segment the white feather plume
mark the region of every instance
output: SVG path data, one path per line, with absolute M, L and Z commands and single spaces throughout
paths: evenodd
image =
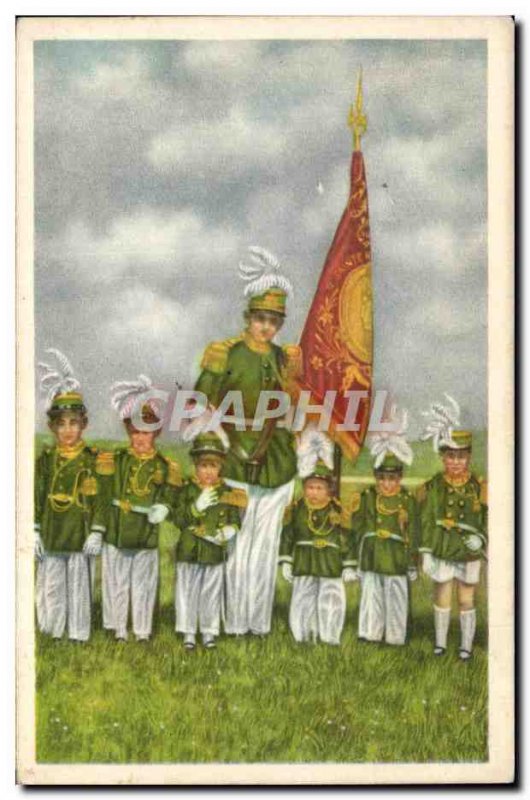
M 272 288 L 279 288 L 288 295 L 292 295 L 293 291 L 290 281 L 280 273 L 281 265 L 278 259 L 269 251 L 264 248 L 257 246 L 249 246 L 250 259 L 254 263 L 250 264 L 239 263 L 239 274 L 242 279 L 248 282 L 244 292 L 245 296 L 253 296 L 261 294 Z
M 230 444 L 228 436 L 223 428 L 214 420 L 214 412 L 210 409 L 206 409 L 202 414 L 189 422 L 182 433 L 182 438 L 184 442 L 191 443 L 199 434 L 211 432 L 215 434 L 221 441 L 225 450 L 229 450 Z
M 427 418 L 426 425 L 423 432 L 420 437 L 423 442 L 432 439 L 434 452 L 438 452 L 441 446 L 455 447 L 456 446 L 452 438 L 453 431 L 460 426 L 460 407 L 457 401 L 445 392 L 444 394 L 450 405 L 444 405 L 439 402 L 433 402 L 429 411 L 421 413 Z
M 40 380 L 40 388 L 45 397 L 47 409 L 51 406 L 56 395 L 67 392 L 80 391 L 81 387 L 79 380 L 75 377 L 72 365 L 68 359 L 62 352 L 55 348 L 49 348 L 45 352 L 54 356 L 56 363 L 51 365 L 44 362 L 39 362 L 38 367 L 42 372 Z
M 370 452 L 374 459 L 374 468 L 377 469 L 382 463 L 387 453 L 395 456 L 403 463 L 410 466 L 413 460 L 413 452 L 407 440 L 405 435 L 408 428 L 408 412 L 404 409 L 399 417 L 396 404 L 391 409 L 389 422 L 394 424 L 394 430 L 377 432 L 370 435 Z
M 111 385 L 111 404 L 114 409 L 119 415 L 121 419 L 129 419 L 132 413 L 136 402 L 138 402 L 142 395 L 146 396 L 146 402 L 152 409 L 154 413 L 157 413 L 156 405 L 154 401 L 149 399 L 148 394 L 153 385 L 151 379 L 141 373 L 135 381 L 118 381 Z
M 313 472 L 318 461 L 321 460 L 331 471 L 333 468 L 333 462 L 334 448 L 333 443 L 323 431 L 319 431 L 315 424 L 310 424 L 302 432 L 297 450 L 298 472 L 301 478 L 305 478 Z

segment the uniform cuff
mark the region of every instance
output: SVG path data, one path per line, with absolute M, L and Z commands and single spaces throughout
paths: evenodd
M 357 561 L 353 560 L 347 560 L 343 561 L 343 568 L 352 567 L 356 567 L 357 565 Z
M 105 533 L 106 529 L 106 527 L 105 526 L 93 524 L 91 527 L 91 532 L 101 533 Z
M 432 549 L 430 548 L 421 548 L 422 547 L 418 548 L 418 550 L 419 553 L 432 553 Z
M 280 563 L 292 563 L 293 561 L 293 557 L 288 555 L 280 555 L 278 561 Z

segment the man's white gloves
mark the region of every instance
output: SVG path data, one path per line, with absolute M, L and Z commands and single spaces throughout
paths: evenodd
M 149 523 L 154 524 L 158 524 L 165 520 L 169 512 L 169 510 L 167 506 L 163 504 L 153 504 L 150 508 L 147 516 Z
M 86 540 L 83 547 L 83 553 L 88 556 L 98 556 L 101 554 L 102 544 L 102 533 L 94 531 L 92 531 Z
M 482 547 L 482 540 L 480 536 L 474 533 L 470 533 L 464 537 L 464 543 L 467 548 L 473 553 L 478 552 Z
M 218 501 L 216 489 L 212 487 L 204 488 L 201 493 L 195 502 L 195 508 L 198 513 L 202 513 L 211 506 L 215 505 Z
M 217 544 L 223 545 L 232 539 L 236 534 L 238 529 L 234 526 L 226 525 L 221 528 L 217 530 L 214 540 Z
M 416 568 L 414 567 L 409 567 L 407 571 L 408 579 L 412 582 L 416 581 L 418 577 L 418 572 Z
M 342 579 L 344 583 L 352 583 L 358 580 L 358 576 L 356 570 L 351 567 L 345 567 L 342 572 Z
M 34 537 L 34 555 L 39 561 L 43 559 L 45 555 L 45 549 L 40 534 L 35 530 Z
M 426 551 L 423 555 L 422 564 L 423 572 L 429 575 L 433 568 L 433 558 L 432 553 Z
M 293 579 L 293 568 L 291 562 L 282 562 L 282 576 L 287 582 L 292 583 Z

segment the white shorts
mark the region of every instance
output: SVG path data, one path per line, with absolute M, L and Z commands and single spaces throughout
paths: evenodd
M 426 572 L 433 581 L 441 583 L 454 579 L 467 584 L 475 584 L 479 582 L 481 562 L 479 559 L 471 561 L 465 562 L 452 562 L 432 556 L 432 560 Z

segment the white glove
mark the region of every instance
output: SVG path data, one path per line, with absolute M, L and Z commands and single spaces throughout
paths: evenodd
M 287 582 L 292 583 L 293 579 L 293 568 L 291 562 L 282 562 L 282 576 Z
M 34 537 L 34 555 L 36 559 L 40 561 L 44 558 L 45 554 L 45 549 L 40 534 L 35 530 Z
M 425 573 L 429 575 L 433 568 L 433 560 L 432 553 L 428 552 L 424 553 L 423 552 L 422 566 L 424 574 Z
M 345 567 L 342 572 L 342 579 L 344 583 L 352 583 L 358 580 L 358 575 L 355 569 L 351 567 Z
M 414 567 L 409 567 L 407 571 L 408 579 L 412 582 L 416 581 L 418 577 L 418 570 Z
M 234 526 L 229 525 L 225 525 L 216 532 L 215 541 L 219 544 L 224 544 L 231 540 L 237 533 L 238 529 Z
M 195 502 L 195 507 L 198 512 L 201 513 L 211 506 L 217 504 L 217 494 L 216 490 L 212 486 L 207 488 L 203 489 L 201 493 Z
M 169 512 L 169 508 L 163 504 L 153 504 L 150 508 L 147 516 L 149 523 L 154 524 L 158 524 L 165 520 Z
M 102 535 L 100 532 L 92 531 L 86 540 L 83 547 L 83 553 L 88 556 L 98 556 L 101 554 L 102 544 Z
M 467 548 L 473 553 L 478 552 L 482 547 L 482 540 L 480 536 L 474 533 L 470 533 L 464 537 L 464 543 Z

